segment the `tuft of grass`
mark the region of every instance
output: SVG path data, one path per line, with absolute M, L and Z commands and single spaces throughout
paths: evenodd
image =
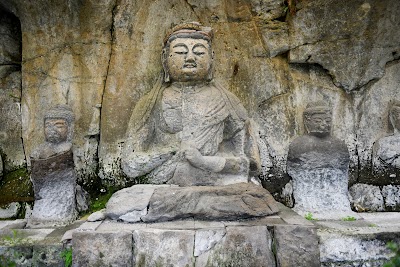
M 113 194 L 115 190 L 111 188 L 109 189 L 108 189 L 106 193 L 98 196 L 90 205 L 89 210 L 90 214 L 91 213 L 98 211 L 105 208 L 106 204 Z
M 313 214 L 309 212 L 304 216 L 305 218 L 306 219 L 312 221 L 316 221 L 317 219 L 313 217 Z
M 347 217 L 342 218 L 342 221 L 356 221 L 357 219 L 355 217 L 351 216 L 347 216 Z
M 72 265 L 72 246 L 71 248 L 67 248 L 62 251 L 61 253 L 61 257 L 64 261 L 64 266 L 67 267 L 71 267 Z
M 368 223 L 368 227 L 377 227 L 377 225 L 373 223 L 369 224 Z
M 384 264 L 383 267 L 400 267 L 400 245 L 392 241 L 387 243 L 387 248 L 396 254 L 390 259 L 390 261 Z

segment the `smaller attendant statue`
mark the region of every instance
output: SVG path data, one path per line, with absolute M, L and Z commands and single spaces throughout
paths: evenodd
M 349 154 L 345 143 L 331 135 L 331 125 L 332 117 L 330 107 L 323 101 L 309 104 L 303 114 L 305 127 L 307 134 L 297 138 L 290 144 L 287 162 L 287 171 L 293 180 L 293 192 L 295 203 L 294 210 L 303 215 L 309 212 L 318 218 L 323 219 L 338 219 L 352 214 L 348 197 L 348 180 Z
M 382 185 L 391 184 L 400 184 L 400 101 L 393 101 L 390 106 L 389 113 L 389 122 L 394 132 L 376 141 L 373 147 L 373 164 L 374 172 L 375 176 L 380 176 L 380 182 Z
M 34 206 L 31 218 L 29 220 L 29 227 L 39 226 L 40 227 L 44 226 L 63 225 L 72 222 L 77 216 L 75 195 L 76 187 L 76 175 L 74 169 L 74 165 L 72 151 L 72 140 L 74 116 L 72 110 L 67 106 L 56 106 L 45 113 L 44 122 L 44 128 L 45 142 L 37 147 L 31 155 L 31 162 L 32 168 L 31 179 L 33 183 L 35 198 Z

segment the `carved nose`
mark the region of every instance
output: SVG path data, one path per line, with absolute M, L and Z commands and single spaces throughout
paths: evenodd
M 189 62 L 194 62 L 195 61 L 194 54 L 189 52 L 186 57 L 186 61 Z

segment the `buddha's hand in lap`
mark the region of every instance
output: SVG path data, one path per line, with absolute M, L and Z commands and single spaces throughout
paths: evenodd
M 182 143 L 182 150 L 183 152 L 185 157 L 191 165 L 200 169 L 213 172 L 220 172 L 224 167 L 226 162 L 225 158 L 217 156 L 203 156 L 193 143 L 189 142 L 185 142 L 187 143 Z

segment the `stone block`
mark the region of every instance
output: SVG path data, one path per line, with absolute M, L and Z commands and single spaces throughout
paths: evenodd
M 155 189 L 161 187 L 166 187 L 161 185 L 136 185 L 131 187 L 120 190 L 113 194 L 113 195 L 107 203 L 106 208 L 106 216 L 114 220 L 121 219 L 120 217 L 122 216 L 130 222 L 140 221 L 140 216 L 147 214 L 147 208 L 149 204 L 150 199 Z M 136 213 L 136 220 L 132 219 Z
M 279 211 L 276 205 L 276 202 L 268 191 L 261 187 L 248 183 L 241 183 L 237 184 L 222 186 L 196 186 L 186 187 L 164 188 L 156 189 L 150 200 L 148 214 L 142 217 L 143 221 L 148 222 L 165 221 L 189 218 L 193 218 L 203 220 L 233 220 L 267 216 L 275 214 Z
M 84 231 L 73 233 L 72 245 L 73 251 L 73 267 L 106 266 L 132 266 L 132 234 L 129 232 L 111 232 L 107 233 L 103 232 Z
M 274 227 L 274 240 L 276 251 L 277 266 L 284 267 L 290 267 L 294 266 L 301 267 L 316 267 L 320 266 L 318 239 L 315 228 L 311 227 L 294 225 L 279 225 Z
M 382 188 L 382 194 L 384 198 L 385 202 L 385 206 L 388 210 L 393 211 L 400 211 L 400 185 L 387 185 Z
M 196 267 L 205 266 L 209 267 L 212 266 L 249 266 L 266 267 L 275 266 L 275 260 L 272 251 L 271 243 L 272 239 L 268 231 L 266 226 L 255 226 L 251 227 L 226 227 L 225 236 L 221 230 L 199 230 L 196 235 L 195 251 L 199 254 L 196 260 Z
M 193 266 L 195 260 L 193 255 L 194 243 L 194 238 L 195 232 L 187 230 L 174 230 L 145 229 L 141 230 L 135 230 L 133 233 L 133 245 L 134 259 L 133 266 Z
M 355 184 L 349 189 L 350 201 L 352 208 L 357 211 L 361 212 L 370 211 L 368 212 L 380 211 L 384 211 L 384 201 L 379 187 L 371 185 L 365 184 Z

